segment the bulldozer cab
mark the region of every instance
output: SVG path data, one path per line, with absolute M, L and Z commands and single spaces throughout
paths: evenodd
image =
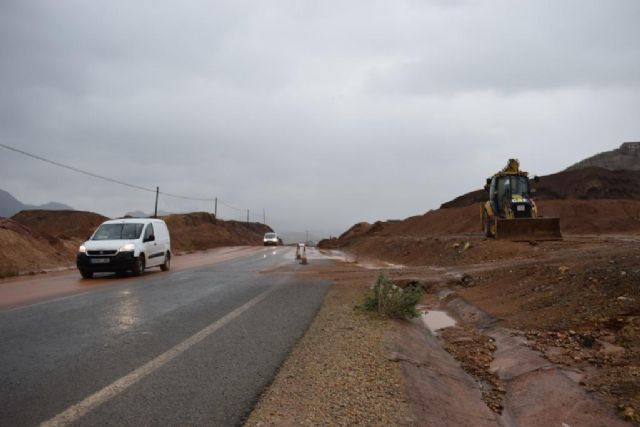
M 514 195 L 518 195 L 520 199 L 529 199 L 531 193 L 528 178 L 524 176 L 508 175 L 506 176 L 495 176 L 491 181 L 489 189 L 489 196 L 495 212 L 504 212 L 511 204 Z

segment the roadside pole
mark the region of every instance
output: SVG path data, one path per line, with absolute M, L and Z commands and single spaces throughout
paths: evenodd
M 156 196 L 155 201 L 154 218 L 157 218 L 158 200 L 159 194 L 159 187 L 156 187 Z

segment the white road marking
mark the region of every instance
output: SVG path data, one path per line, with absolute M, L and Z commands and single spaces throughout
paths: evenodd
M 113 398 L 189 349 L 200 342 L 262 301 L 279 286 L 272 287 L 196 333 L 137 369 L 107 386 L 78 403 L 73 405 L 54 417 L 40 424 L 41 427 L 57 427 L 70 425 L 100 405 Z

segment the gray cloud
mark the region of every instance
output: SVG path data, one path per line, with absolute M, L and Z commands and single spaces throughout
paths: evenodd
M 405 217 L 423 212 L 481 184 L 484 178 L 512 156 L 520 157 L 524 166 L 537 173 L 552 173 L 586 156 L 638 138 L 640 97 L 639 6 L 637 2 L 533 1 L 529 2 L 421 1 L 290 2 L 161 2 L 11 1 L 0 4 L 0 139 L 4 143 L 105 175 L 173 193 L 222 198 L 229 203 L 252 210 L 257 220 L 265 207 L 271 223 L 279 229 L 341 230 L 355 221 Z M 0 150 L 0 186 L 26 202 L 62 201 L 75 207 L 114 215 L 152 206 L 152 195 L 85 177 Z M 160 204 L 167 210 L 212 209 L 211 204 L 164 198 Z M 222 216 L 238 218 L 246 214 L 221 207 Z

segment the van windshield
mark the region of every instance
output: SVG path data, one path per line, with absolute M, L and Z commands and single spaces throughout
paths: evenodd
M 266 233 L 265 236 L 265 238 L 274 238 L 276 237 L 276 233 Z
M 144 224 L 140 223 L 122 223 L 116 224 L 102 224 L 97 230 L 91 240 L 125 240 L 138 239 L 142 232 Z

